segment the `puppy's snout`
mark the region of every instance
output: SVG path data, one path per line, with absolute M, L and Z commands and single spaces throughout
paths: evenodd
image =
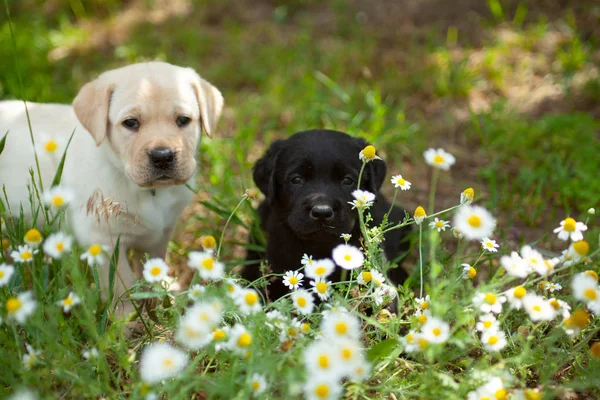
M 317 204 L 311 208 L 310 213 L 310 217 L 314 220 L 324 222 L 328 222 L 332 220 L 334 216 L 334 211 L 332 207 L 326 204 Z
M 158 147 L 150 150 L 149 157 L 151 162 L 154 167 L 158 169 L 164 170 L 168 169 L 172 167 L 175 161 L 175 154 L 172 149 L 165 147 Z

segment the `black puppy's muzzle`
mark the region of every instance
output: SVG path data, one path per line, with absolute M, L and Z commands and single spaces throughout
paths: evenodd
M 330 205 L 321 203 L 323 204 L 317 204 L 312 207 L 309 213 L 310 218 L 316 221 L 320 222 L 324 224 L 329 223 L 334 219 L 335 215 L 334 209 Z

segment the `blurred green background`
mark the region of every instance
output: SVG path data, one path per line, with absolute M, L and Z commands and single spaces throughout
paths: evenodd
M 456 156 L 458 162 L 449 173 L 443 173 L 438 187 L 436 209 L 455 204 L 465 187 L 474 187 L 481 202 L 494 211 L 504 229 L 500 239 L 514 243 L 536 240 L 550 232 L 567 213 L 581 220 L 587 208 L 600 205 L 600 140 L 598 117 L 600 113 L 600 1 L 400 0 L 347 1 L 277 0 L 204 1 L 170 0 L 91 1 L 85 0 L 6 0 L 0 16 L 0 99 L 21 98 L 43 102 L 71 102 L 79 87 L 103 71 L 130 63 L 156 59 L 194 68 L 223 92 L 227 104 L 216 136 L 202 143 L 200 179 L 203 189 L 173 245 L 173 251 L 193 244 L 201 234 L 218 234 L 228 213 L 235 206 L 246 188 L 251 187 L 251 166 L 272 140 L 301 130 L 320 127 L 332 128 L 363 136 L 375 144 L 388 164 L 389 174 L 401 173 L 414 184 L 412 190 L 399 196 L 399 202 L 412 212 L 417 204 L 426 204 L 431 170 L 423 163 L 422 152 L 429 147 L 442 147 Z M 251 209 L 245 208 L 227 238 L 233 248 L 244 241 Z M 14 42 L 11 36 L 6 9 L 11 14 Z M 16 71 L 22 76 L 22 89 Z

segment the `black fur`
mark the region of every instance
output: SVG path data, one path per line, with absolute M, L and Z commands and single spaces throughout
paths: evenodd
M 359 247 L 360 230 L 357 213 L 348 202 L 353 200 L 351 193 L 356 189 L 358 177 L 362 163 L 359 159 L 359 152 L 368 144 L 364 139 L 354 138 L 344 133 L 330 130 L 311 130 L 297 133 L 286 140 L 275 141 L 264 155 L 254 166 L 254 181 L 267 198 L 260 204 L 258 211 L 261 228 L 267 234 L 266 258 L 272 272 L 277 273 L 298 269 L 301 265 L 300 261 L 303 254 L 310 254 L 314 259 L 331 258 L 332 249 L 344 241 L 339 237 L 343 233 L 352 233 L 350 244 Z M 374 160 L 367 164 L 361 180 L 361 189 L 376 193 L 376 203 L 369 209 L 373 219 L 371 226 L 380 224 L 384 215 L 390 209 L 390 204 L 379 192 L 386 175 L 386 164 L 380 160 Z M 394 260 L 408 250 L 406 236 L 410 229 L 404 228 L 390 232 L 385 236 L 384 249 L 387 260 Z M 269 299 L 274 300 L 289 292 L 279 278 L 271 281 L 267 289 Z M 258 279 L 261 275 L 258 262 L 246 265 L 241 276 L 250 281 Z M 388 270 L 388 277 L 393 283 L 400 284 L 405 280 L 407 275 L 401 267 Z M 388 220 L 395 223 L 404 220 L 404 210 L 394 206 Z M 260 260 L 260 254 L 249 250 L 247 257 L 248 261 Z M 334 281 L 339 280 L 341 268 L 337 267 L 335 273 L 329 278 Z

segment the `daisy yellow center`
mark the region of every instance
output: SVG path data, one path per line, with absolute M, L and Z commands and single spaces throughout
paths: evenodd
M 365 271 L 363 272 L 362 273 L 362 277 L 365 282 L 365 283 L 369 283 L 372 279 L 372 273 L 369 271 Z
M 235 290 L 235 286 L 233 284 L 229 284 L 228 286 L 227 284 L 227 290 L 229 293 L 233 293 Z
M 558 311 L 560 308 L 560 303 L 555 299 L 551 299 L 549 303 L 554 309 Z
M 306 333 L 310 332 L 310 324 L 306 323 L 303 323 L 301 326 L 301 330 Z
M 493 345 L 497 343 L 498 341 L 498 337 L 496 336 L 490 336 L 489 340 L 488 338 L 488 343 L 489 345 Z
M 535 305 L 532 307 L 534 311 L 539 312 L 541 312 L 541 307 L 539 305 Z
M 397 184 L 401 186 L 402 186 L 406 183 L 405 179 L 401 178 L 400 177 L 397 181 Z
M 307 300 L 303 297 L 299 297 L 296 301 L 299 307 L 305 307 L 307 304 Z
M 31 229 L 26 233 L 25 237 L 25 241 L 36 243 L 37 243 L 41 242 L 42 238 L 41 233 L 36 229 Z
M 23 251 L 20 256 L 21 256 L 21 259 L 26 260 L 27 260 L 31 259 L 33 255 L 32 254 L 30 251 Z
M 205 237 L 201 238 L 201 244 L 203 248 L 207 249 L 211 249 L 215 247 L 216 245 L 216 241 L 214 237 L 212 236 L 203 236 Z
M 74 300 L 73 299 L 72 297 L 68 297 L 64 299 L 64 302 L 63 300 L 65 306 L 69 306 L 73 305 Z
M 0 270 L 0 279 L 1 279 L 5 276 L 5 272 L 2 270 Z
M 600 280 L 598 275 L 595 271 L 591 270 L 587 270 L 586 272 L 585 270 L 585 274 L 591 277 L 596 281 Z
M 337 334 L 342 335 L 346 334 L 348 330 L 348 327 L 346 323 L 344 322 L 337 322 L 335 326 L 335 330 Z
M 420 314 L 422 315 L 419 315 L 417 319 L 418 319 L 419 323 L 423 324 L 428 321 L 426 320 L 428 319 L 426 315 L 424 314 Z
M 426 215 L 425 209 L 421 206 L 418 206 L 415 211 L 414 216 L 417 217 L 425 217 Z
M 318 359 L 318 363 L 321 368 L 328 368 L 329 366 L 329 358 L 325 355 L 320 355 Z
M 370 145 L 368 146 L 367 146 L 363 149 L 363 153 L 364 157 L 370 160 L 374 158 L 376 154 L 376 150 L 374 146 Z
M 173 360 L 169 358 L 165 358 L 163 361 L 163 366 L 167 368 L 172 368 L 174 364 Z
M 201 263 L 201 265 L 204 269 L 209 270 L 209 271 L 213 269 L 214 263 L 214 259 L 211 257 L 204 259 Z
M 500 389 L 495 392 L 495 396 L 496 400 L 505 400 L 507 395 L 507 391 L 504 389 Z
M 317 291 L 321 294 L 323 294 L 327 291 L 328 287 L 326 283 L 322 282 L 318 282 L 315 287 L 316 287 Z
M 409 343 L 413 343 L 414 341 L 414 335 L 412 334 L 408 334 L 406 337 L 406 342 Z
M 579 255 L 584 256 L 588 254 L 590 247 L 588 242 L 584 240 L 582 240 L 577 242 L 573 243 L 573 248 Z
M 51 202 L 54 207 L 61 207 L 64 205 L 64 201 L 65 202 L 63 197 L 59 195 L 54 195 Z
M 474 189 L 472 188 L 468 188 L 463 191 L 463 193 L 464 195 L 469 198 L 472 199 L 474 198 Z
M 314 392 L 317 397 L 320 398 L 324 398 L 328 397 L 329 393 L 329 389 L 327 385 L 325 384 L 321 384 L 316 387 Z
M 186 335 L 191 338 L 195 338 L 199 336 L 199 333 L 195 330 L 192 328 L 188 326 L 185 326 L 184 329 Z
M 592 345 L 590 348 L 591 355 L 596 358 L 600 358 L 600 342 L 597 342 L 593 344 Z
M 497 300 L 497 296 L 492 293 L 486 293 L 484 299 L 485 302 L 491 305 L 495 304 Z
M 252 341 L 252 340 L 251 336 L 247 333 L 242 333 L 239 337 L 237 343 L 239 347 L 247 347 L 251 345 Z
M 468 278 L 473 279 L 477 274 L 477 272 L 475 268 L 471 267 L 470 266 L 468 274 Z
M 64 251 L 64 246 L 63 242 L 58 242 L 55 247 L 57 251 L 61 252 Z
M 467 222 L 471 227 L 478 228 L 481 226 L 482 222 L 480 217 L 476 215 L 471 215 L 467 220 Z
M 226 332 L 220 329 L 215 329 L 217 330 L 213 331 L 213 340 L 220 340 L 225 338 L 226 336 Z
M 315 273 L 318 275 L 323 275 L 326 271 L 325 267 L 320 266 L 315 269 Z
M 436 223 L 435 221 L 435 226 L 438 228 L 442 228 L 444 225 L 442 221 L 437 221 Z
M 514 297 L 521 299 L 522 298 L 526 295 L 526 289 L 522 286 L 517 286 L 514 291 L 514 293 L 513 291 Z
M 353 260 L 352 259 L 352 256 L 350 254 L 346 254 L 344 257 L 344 260 L 349 261 Z
M 351 359 L 352 355 L 352 353 L 351 349 L 345 348 L 342 351 L 342 359 L 343 357 L 346 361 L 347 360 Z
M 596 290 L 592 288 L 589 288 L 584 291 L 584 297 L 592 301 L 594 301 L 597 299 L 598 295 L 597 290 Z
M 209 315 L 205 312 L 201 312 L 199 315 L 201 321 L 208 321 L 209 319 Z
M 161 268 L 157 266 L 153 266 L 150 271 L 152 276 L 156 276 L 160 275 L 161 271 Z
M 45 143 L 44 148 L 47 152 L 51 153 L 57 150 L 58 146 L 58 144 L 53 140 L 49 140 Z
M 293 276 L 289 278 L 289 283 L 293 285 L 297 285 L 299 281 L 297 277 Z
M 90 255 L 93 256 L 98 256 L 101 252 L 102 250 L 100 245 L 95 244 L 95 245 L 90 246 L 89 250 L 88 250 Z
M 252 292 L 245 294 L 245 301 L 247 305 L 253 306 L 258 300 L 258 296 L 256 293 Z
M 255 392 L 259 390 L 260 388 L 260 383 L 256 380 L 252 382 L 252 390 Z
M 425 339 L 423 338 L 419 340 L 419 348 L 423 350 L 428 347 L 429 342 Z
M 429 309 L 429 303 L 427 301 L 423 301 L 421 304 L 421 309 L 425 310 L 428 309 Z
M 590 316 L 588 312 L 583 309 L 580 309 L 576 311 L 571 315 L 570 319 L 571 324 L 576 327 L 582 329 L 586 327 L 588 325 Z
M 5 307 L 7 311 L 9 314 L 13 313 L 17 311 L 22 307 L 22 303 L 20 299 L 13 297 L 14 298 L 9 298 L 6 302 Z
M 441 329 L 436 327 L 436 328 L 433 329 L 432 332 L 436 337 L 441 335 Z
M 483 322 L 483 326 L 487 329 L 488 329 L 492 326 L 493 322 L 488 320 Z
M 564 220 L 563 229 L 568 232 L 572 232 L 576 230 L 576 221 L 572 218 L 567 218 Z
M 10 246 L 10 242 L 6 239 L 2 239 L 1 242 L 1 246 L 2 250 L 7 250 Z
M 526 389 L 524 392 L 524 393 L 526 400 L 539 400 L 541 399 L 541 395 L 540 394 L 537 390 L 531 389 Z
M 433 161 L 434 163 L 439 164 L 443 163 L 445 161 L 444 157 L 438 154 L 434 157 Z

